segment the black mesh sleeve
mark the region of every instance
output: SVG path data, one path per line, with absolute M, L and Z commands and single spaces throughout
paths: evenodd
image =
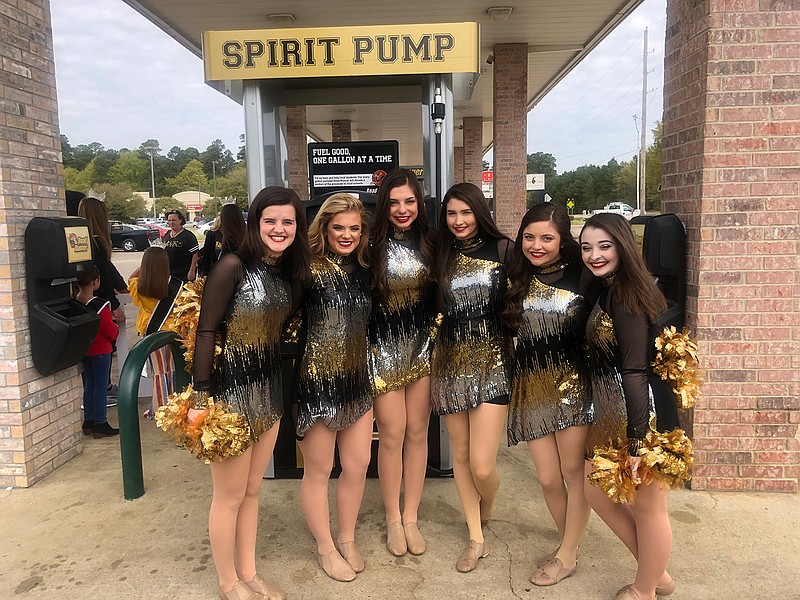
M 231 300 L 242 282 L 243 276 L 243 265 L 237 255 L 228 254 L 215 264 L 205 282 L 195 346 L 193 365 L 194 389 L 201 391 L 207 391 L 211 389 L 211 383 L 214 361 L 214 349 L 217 333 L 221 331 Z
M 611 307 L 611 316 L 620 352 L 622 384 L 626 403 L 627 419 L 627 437 L 632 438 L 644 438 L 648 430 L 649 412 L 649 384 L 648 379 L 649 369 L 648 356 L 649 344 L 654 343 L 650 338 L 650 325 L 646 316 L 642 314 L 636 315 L 627 313 L 621 303 Z

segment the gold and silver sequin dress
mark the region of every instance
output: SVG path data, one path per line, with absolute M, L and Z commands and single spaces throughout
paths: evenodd
M 330 258 L 314 259 L 311 265 L 311 282 L 306 290 L 303 307 L 306 332 L 305 349 L 299 363 L 298 386 L 297 434 L 301 436 L 319 421 L 332 430 L 340 430 L 352 425 L 372 408 L 372 393 L 367 362 L 367 327 L 371 304 L 371 298 L 366 270 L 355 262 L 340 265 L 336 256 Z
M 369 324 L 369 368 L 375 395 L 381 395 L 404 387 L 430 374 L 430 356 L 433 344 L 431 333 L 433 318 L 429 303 L 423 297 L 423 288 L 428 272 L 421 253 L 414 247 L 412 240 L 398 240 L 390 238 L 386 240 L 387 262 L 386 278 L 389 289 L 389 296 L 374 303 Z
M 606 310 L 608 289 L 604 289 L 587 322 L 586 337 L 589 350 L 592 389 L 595 409 L 595 418 L 587 439 L 587 456 L 591 457 L 595 449 L 609 445 L 620 448 L 626 446 L 628 439 L 646 437 L 651 417 L 655 416 L 656 429 L 661 432 L 671 431 L 680 425 L 674 395 L 668 383 L 654 373 L 651 366 L 655 353 L 654 342 L 657 332 L 646 316 L 627 313 L 621 305 L 615 305 Z
M 504 333 L 499 316 L 507 285 L 506 267 L 499 257 L 498 245 L 507 241 L 491 239 L 477 249 L 456 252 L 451 276 L 444 289 L 445 307 L 444 317 L 434 349 L 432 360 L 432 387 L 431 396 L 434 412 L 440 415 L 460 412 L 487 402 L 507 405 L 510 391 L 511 368 L 511 339 Z
M 275 424 L 283 415 L 283 391 L 281 373 L 280 340 L 284 322 L 292 311 L 292 293 L 290 284 L 282 277 L 279 267 L 261 263 L 256 268 L 245 267 L 235 254 L 225 256 L 214 266 L 205 283 L 193 362 L 194 388 L 199 391 L 209 391 L 215 400 L 228 404 L 232 410 L 245 416 L 250 426 L 253 441 Z M 214 369 L 214 346 L 217 332 L 221 334 L 221 354 Z
M 559 270 L 532 277 L 527 296 L 523 300 L 522 323 L 518 331 L 515 353 L 515 366 L 508 421 L 508 445 L 514 445 L 523 441 L 530 441 L 569 427 L 590 424 L 593 419 L 593 411 L 590 376 L 586 360 L 585 334 L 588 311 L 584 298 L 579 292 L 582 265 L 573 263 L 559 266 Z M 541 279 L 550 280 L 550 284 L 544 283 Z

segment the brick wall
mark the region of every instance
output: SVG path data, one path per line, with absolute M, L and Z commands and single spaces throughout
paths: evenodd
M 334 142 L 347 142 L 351 141 L 351 119 L 342 119 L 340 120 L 331 120 L 332 140 Z
M 527 71 L 528 49 L 527 44 L 499 44 L 494 47 L 493 80 L 494 180 L 495 221 L 502 232 L 511 237 L 515 236 L 526 206 L 526 189 L 525 177 L 527 166 Z
M 705 394 L 694 410 L 693 431 L 697 453 L 692 486 L 697 489 L 797 491 L 800 472 L 800 393 L 800 260 L 798 256 L 798 217 L 800 209 L 800 15 L 796 2 L 776 0 L 720 1 L 668 0 L 664 96 L 664 140 L 662 210 L 678 214 L 688 226 L 688 321 L 697 330 L 706 377 Z
M 287 147 L 288 179 L 289 187 L 297 192 L 301 200 L 309 200 L 309 194 L 306 118 L 306 106 L 291 106 L 286 108 L 287 120 Z
M 463 157 L 464 181 L 469 182 L 481 187 L 482 183 L 483 159 L 483 141 L 482 137 L 483 129 L 483 117 L 464 117 L 463 122 Z
M 27 308 L 25 298 L 24 231 L 32 216 L 61 216 L 65 209 L 49 4 L 46 0 L 30 0 L 2 4 L 0 20 L 0 304 L 0 486 L 30 486 L 81 451 L 81 382 L 74 367 L 51 376 L 41 377 L 33 366 L 30 351 Z
M 456 183 L 465 181 L 464 176 L 464 150 L 463 146 L 455 146 L 454 149 L 454 181 Z

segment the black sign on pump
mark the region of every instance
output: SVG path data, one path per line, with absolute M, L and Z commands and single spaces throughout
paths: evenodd
M 324 143 L 309 143 L 308 148 L 309 172 L 312 197 L 339 190 L 349 190 L 375 193 L 386 174 L 399 167 L 399 157 L 398 142 L 394 140 L 384 141 L 338 142 Z

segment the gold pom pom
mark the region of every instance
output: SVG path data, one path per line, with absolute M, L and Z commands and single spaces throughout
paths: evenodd
M 694 406 L 697 398 L 701 395 L 700 387 L 702 383 L 697 355 L 697 343 L 690 338 L 688 328 L 683 328 L 683 332 L 678 332 L 674 326 L 665 328 L 655 341 L 657 353 L 652 365 L 655 373 L 665 380 L 669 382 L 677 399 L 679 408 L 686 410 Z
M 691 478 L 690 471 L 693 461 L 691 441 L 682 429 L 677 429 L 664 433 L 656 432 L 651 419 L 651 426 L 638 453 L 642 460 L 637 470 L 638 478 L 633 478 L 630 466 L 627 443 L 620 448 L 612 444 L 596 449 L 591 462 L 592 468 L 588 478 L 591 483 L 601 489 L 613 502 L 633 504 L 638 486 L 656 482 L 668 489 L 674 489 Z
M 194 423 L 187 422 L 188 412 L 194 402 L 195 392 L 190 384 L 183 392 L 170 395 L 166 404 L 158 409 L 155 416 L 157 426 L 171 436 L 179 446 L 187 448 L 193 455 L 207 463 L 218 462 L 240 455 L 245 452 L 252 442 L 250 426 L 244 416 L 230 411 L 228 405 L 214 402 L 213 398 L 208 398 L 208 412 Z
M 181 292 L 175 302 L 173 310 L 175 314 L 175 319 L 170 329 L 176 333 L 179 341 L 184 348 L 184 355 L 186 366 L 186 371 L 191 372 L 196 338 L 196 332 L 198 325 L 205 279 L 201 277 L 193 281 L 185 283 Z M 220 355 L 222 351 L 218 338 L 215 348 L 215 357 Z

